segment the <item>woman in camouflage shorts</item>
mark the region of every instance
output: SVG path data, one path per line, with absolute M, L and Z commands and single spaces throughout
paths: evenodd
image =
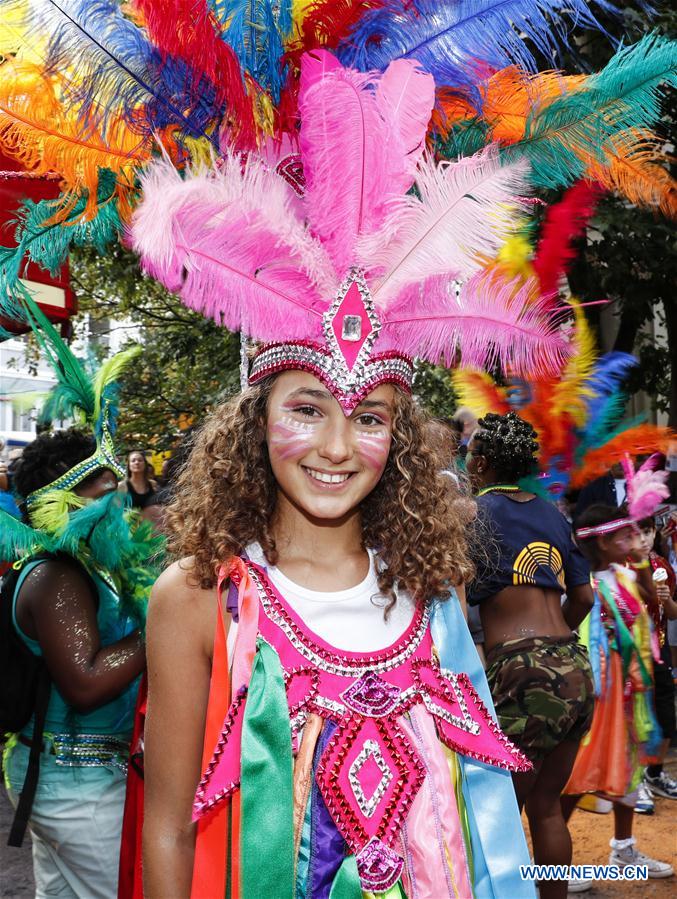
M 501 728 L 533 762 L 533 771 L 512 775 L 518 803 L 527 810 L 536 864 L 571 864 L 571 839 L 560 808 L 560 794 L 570 774 L 580 742 L 590 725 L 594 703 L 592 676 L 586 649 L 579 645 L 573 631 L 592 608 L 593 598 L 587 564 L 573 542 L 570 526 L 554 505 L 520 489 L 516 482 L 533 470 L 537 445 L 533 428 L 512 413 L 502 416 L 490 414 L 481 419 L 468 447 L 467 468 L 478 495 L 478 521 L 486 548 L 485 558 L 477 559 L 477 575 L 469 589 L 468 603 L 479 606 L 487 654 L 487 675 Z M 565 899 L 567 881 L 552 881 L 539 884 L 541 899 Z M 563 605 L 560 598 L 566 590 L 567 598 Z

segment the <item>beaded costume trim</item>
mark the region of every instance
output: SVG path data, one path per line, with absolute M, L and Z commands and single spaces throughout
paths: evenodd
M 290 616 L 275 594 L 269 583 L 253 565 L 248 564 L 249 572 L 257 588 L 264 611 L 271 621 L 283 631 L 296 650 L 310 662 L 328 673 L 346 677 L 358 677 L 369 672 L 385 671 L 398 667 L 415 653 L 427 631 L 429 620 L 429 609 L 417 607 L 412 623 L 400 640 L 387 650 L 361 659 L 334 651 L 330 653 L 323 647 L 314 642 L 296 623 Z

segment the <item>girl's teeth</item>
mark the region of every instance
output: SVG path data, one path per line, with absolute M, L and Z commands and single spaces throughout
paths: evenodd
M 348 479 L 349 474 L 327 474 L 309 469 L 307 469 L 311 477 L 322 482 L 329 483 L 341 483 Z

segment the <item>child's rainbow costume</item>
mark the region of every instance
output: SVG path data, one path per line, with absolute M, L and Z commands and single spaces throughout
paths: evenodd
M 652 659 L 658 661 L 660 652 L 652 627 L 650 615 L 640 595 L 634 572 L 619 565 L 612 565 L 609 570 L 592 574 L 595 601 L 593 609 L 581 628 L 581 639 L 588 645 L 595 684 L 596 702 L 591 730 L 581 743 L 572 774 L 563 792 L 571 794 L 597 792 L 620 798 L 636 788 L 643 775 L 642 754 L 653 755 L 661 741 L 661 732 L 655 717 L 651 692 L 653 683 Z M 593 539 L 629 527 L 636 527 L 636 522 L 653 513 L 669 493 L 666 472 L 655 471 L 656 459 L 651 457 L 637 472 L 627 456 L 624 463 L 626 477 L 628 513 L 604 524 L 576 529 L 577 540 Z

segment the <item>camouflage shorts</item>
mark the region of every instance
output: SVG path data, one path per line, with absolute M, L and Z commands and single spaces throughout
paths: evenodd
M 579 741 L 590 727 L 594 705 L 592 674 L 587 651 L 573 636 L 560 638 L 540 637 L 508 641 L 493 648 L 487 655 L 487 676 L 500 725 L 505 734 L 533 761 L 542 758 L 565 740 Z

